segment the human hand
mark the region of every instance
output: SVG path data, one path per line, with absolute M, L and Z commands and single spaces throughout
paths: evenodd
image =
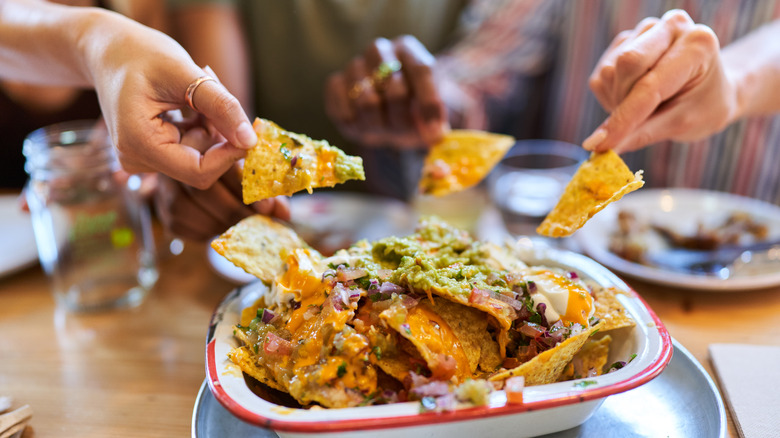
M 421 148 L 436 142 L 449 130 L 447 111 L 436 82 L 435 71 L 435 58 L 415 37 L 406 35 L 392 40 L 379 38 L 369 45 L 362 56 L 357 56 L 344 69 L 331 75 L 327 80 L 325 92 L 326 113 L 346 138 L 368 146 L 389 146 L 402 149 Z
M 246 206 L 241 200 L 241 180 L 239 164 L 235 163 L 215 182 L 208 188 L 203 190 L 181 183 L 163 175 L 159 175 L 154 199 L 157 212 L 162 224 L 175 236 L 190 240 L 205 241 L 223 232 L 242 219 L 257 213 L 285 220 L 290 219 L 289 201 L 284 197 L 269 198 Z M 195 128 L 186 132 L 182 137 L 182 142 L 198 149 L 205 149 L 219 139 L 209 134 L 204 128 Z
M 717 37 L 710 28 L 693 22 L 685 11 L 671 10 L 660 19 L 650 18 L 644 20 L 633 30 L 621 32 L 602 56 L 590 78 L 590 87 L 601 104 L 611 115 L 582 143 L 585 149 L 597 151 L 613 149 L 618 153 L 637 149 L 662 140 L 691 141 L 702 139 L 721 130 L 736 118 L 739 111 L 736 86 L 729 78 L 722 61 Z
M 178 128 L 162 115 L 170 111 L 185 107 L 188 86 L 207 74 L 194 63 L 185 50 L 171 38 L 118 15 L 106 13 L 110 19 L 101 15 L 84 35 L 82 41 L 86 48 L 86 63 L 121 164 L 130 173 L 158 171 L 194 187 L 207 189 L 234 165 L 235 161 L 245 156 L 245 150 L 256 145 L 257 137 L 239 102 L 217 80 L 201 82 L 191 95 L 194 108 L 223 136 L 221 141 L 201 150 L 188 145 L 181 137 Z

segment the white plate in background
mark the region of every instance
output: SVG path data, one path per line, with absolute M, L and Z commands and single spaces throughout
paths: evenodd
M 18 202 L 19 194 L 0 195 L 0 278 L 22 269 L 31 266 L 38 261 L 37 251 L 30 214 L 20 210 Z
M 699 223 L 709 226 L 720 225 L 732 212 L 741 211 L 749 213 L 756 221 L 767 225 L 769 231 L 768 240 L 780 240 L 780 207 L 754 199 L 721 192 L 683 188 L 677 189 L 642 189 L 627 195 L 616 203 L 612 204 L 591 218 L 585 226 L 574 234 L 576 241 L 585 253 L 605 266 L 620 272 L 649 282 L 681 288 L 725 292 L 737 292 L 774 286 L 780 284 L 780 262 L 777 270 L 757 273 L 736 273 L 731 277 L 723 279 L 712 276 L 681 273 L 658 267 L 639 264 L 622 258 L 609 250 L 610 236 L 617 227 L 617 216 L 620 210 L 630 210 L 638 217 L 660 225 L 669 227 L 683 234 L 694 234 Z

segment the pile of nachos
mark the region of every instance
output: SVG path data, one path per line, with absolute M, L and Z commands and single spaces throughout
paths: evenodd
M 262 216 L 252 216 L 235 225 L 211 244 L 222 255 L 269 285 L 269 291 L 255 304 L 245 309 L 233 333 L 239 344 L 228 356 L 244 373 L 271 388 L 290 394 L 300 405 L 339 408 L 417 400 L 425 411 L 448 411 L 459 403 L 486 404 L 491 390 L 505 389 L 509 402 L 522 402 L 522 387 L 599 375 L 625 363 L 607 365 L 610 337 L 608 331 L 635 324 L 617 298 L 621 291 L 588 284 L 574 272 L 525 264 L 511 245 L 503 246 L 477 241 L 469 234 L 435 218 L 423 218 L 412 235 L 359 242 L 326 258 L 307 245 L 288 227 Z

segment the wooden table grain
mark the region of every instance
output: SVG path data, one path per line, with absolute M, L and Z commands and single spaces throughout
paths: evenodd
M 188 243 L 181 255 L 168 257 L 160 262 L 160 278 L 145 302 L 136 309 L 76 315 L 56 310 L 46 277 L 39 266 L 0 279 L 0 394 L 13 396 L 16 405 L 29 404 L 35 412 L 24 437 L 179 437 L 190 436 L 191 418 L 197 392 L 205 376 L 204 362 L 206 333 L 210 317 L 217 304 L 234 286 L 215 275 L 207 265 L 205 245 Z
M 0 394 L 12 395 L 16 405 L 29 404 L 35 411 L 25 437 L 189 437 L 191 417 L 198 389 L 204 378 L 204 344 L 208 322 L 214 307 L 234 286 L 220 278 L 209 269 L 204 245 L 188 243 L 181 255 L 168 257 L 160 262 L 161 277 L 146 301 L 137 309 L 82 315 L 66 314 L 56 309 L 45 276 L 38 266 L 0 279 Z M 707 348 L 712 343 L 744 343 L 777 345 L 780 340 L 780 287 L 762 291 L 726 293 L 696 292 L 645 283 L 628 278 L 628 282 L 649 304 L 668 328 L 671 334 L 694 355 L 714 378 Z M 733 421 L 729 418 L 729 435 L 736 436 Z

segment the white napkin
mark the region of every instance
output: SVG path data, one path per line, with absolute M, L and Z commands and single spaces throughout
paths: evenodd
M 750 438 L 777 437 L 780 430 L 780 360 L 780 346 L 767 346 L 732 344 L 710 344 L 709 349 L 710 357 L 725 399 L 741 437 Z

